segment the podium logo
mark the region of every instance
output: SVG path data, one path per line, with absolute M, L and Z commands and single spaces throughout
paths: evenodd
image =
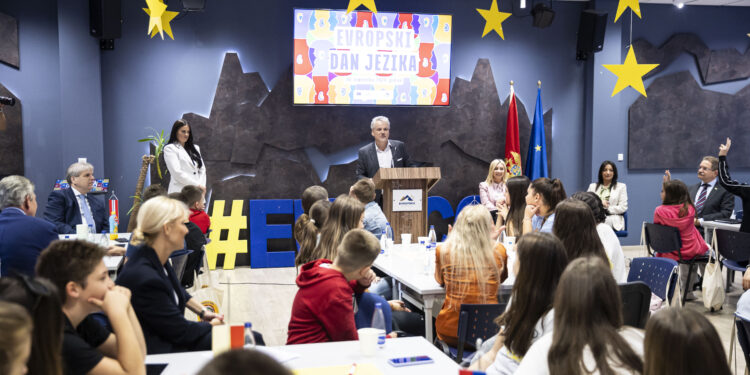
M 401 204 L 413 204 L 414 201 L 412 197 L 408 195 L 405 195 L 401 198 L 400 203 Z

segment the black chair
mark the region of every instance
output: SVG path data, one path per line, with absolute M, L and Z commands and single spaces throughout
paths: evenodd
M 632 259 L 627 279 L 627 282 L 642 281 L 650 288 L 651 292 L 663 300 L 668 301 L 672 299 L 677 281 L 677 271 L 678 263 L 672 259 L 660 257 L 640 257 Z
M 729 291 L 731 282 L 734 280 L 734 271 L 745 272 L 747 263 L 750 259 L 750 233 L 738 232 L 720 229 L 716 229 L 715 234 L 717 251 L 723 258 L 721 263 L 727 268 L 727 278 L 726 291 Z
M 654 256 L 654 253 L 677 253 L 679 264 L 686 264 L 689 266 L 687 278 L 688 284 L 696 263 L 707 263 L 709 257 L 703 256 L 697 256 L 691 259 L 684 259 L 681 253 L 681 249 L 682 245 L 679 230 L 674 227 L 650 223 L 645 223 L 645 241 L 650 255 Z M 691 285 L 685 285 L 683 293 L 682 304 L 684 305 L 688 293 L 691 289 Z
M 642 329 L 644 329 L 648 318 L 650 306 L 651 295 L 651 291 L 646 283 L 639 281 L 635 281 L 618 285 L 620 290 L 621 298 L 623 305 L 623 324 Z
M 743 317 L 735 313 L 735 322 L 737 330 L 737 337 L 739 344 L 743 351 L 746 364 L 750 364 L 750 320 L 747 320 Z
M 620 231 L 615 231 L 616 236 L 619 237 L 627 237 L 628 235 L 628 216 L 627 212 L 625 212 L 623 213 L 624 221 L 624 229 Z
M 476 341 L 479 337 L 484 341 L 498 333 L 499 327 L 494 323 L 494 319 L 504 312 L 507 303 L 500 303 L 498 304 L 462 304 L 460 308 L 460 312 L 457 332 L 458 344 L 456 348 L 451 347 L 446 343 L 441 340 L 436 340 L 446 355 L 454 359 L 457 363 L 461 363 L 467 353 L 464 348 L 466 346 L 474 347 Z M 469 352 L 471 353 L 467 358 L 475 352 Z

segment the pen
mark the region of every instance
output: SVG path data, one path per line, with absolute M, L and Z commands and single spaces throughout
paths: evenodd
M 348 373 L 348 375 L 354 375 L 356 371 L 357 364 L 355 363 L 353 363 L 351 368 L 350 369 Z

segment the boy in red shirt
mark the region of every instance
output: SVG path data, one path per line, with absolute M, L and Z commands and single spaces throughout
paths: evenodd
M 353 293 L 362 293 L 376 277 L 370 268 L 380 250 L 379 241 L 370 233 L 361 229 L 355 229 L 348 232 L 343 238 L 338 248 L 338 253 L 333 263 L 326 259 L 320 259 L 303 265 L 296 281 L 299 288 L 294 300 L 291 319 L 289 323 L 287 344 L 296 344 L 354 340 L 358 339 L 353 310 Z
M 181 193 L 185 199 L 187 205 L 191 212 L 189 217 L 189 221 L 195 223 L 200 228 L 202 233 L 206 234 L 210 227 L 210 217 L 205 213 L 204 191 L 196 186 L 188 185 L 181 190 Z

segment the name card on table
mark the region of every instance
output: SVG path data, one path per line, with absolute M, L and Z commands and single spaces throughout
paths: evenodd
M 419 189 L 393 189 L 393 211 L 422 211 L 422 191 Z

